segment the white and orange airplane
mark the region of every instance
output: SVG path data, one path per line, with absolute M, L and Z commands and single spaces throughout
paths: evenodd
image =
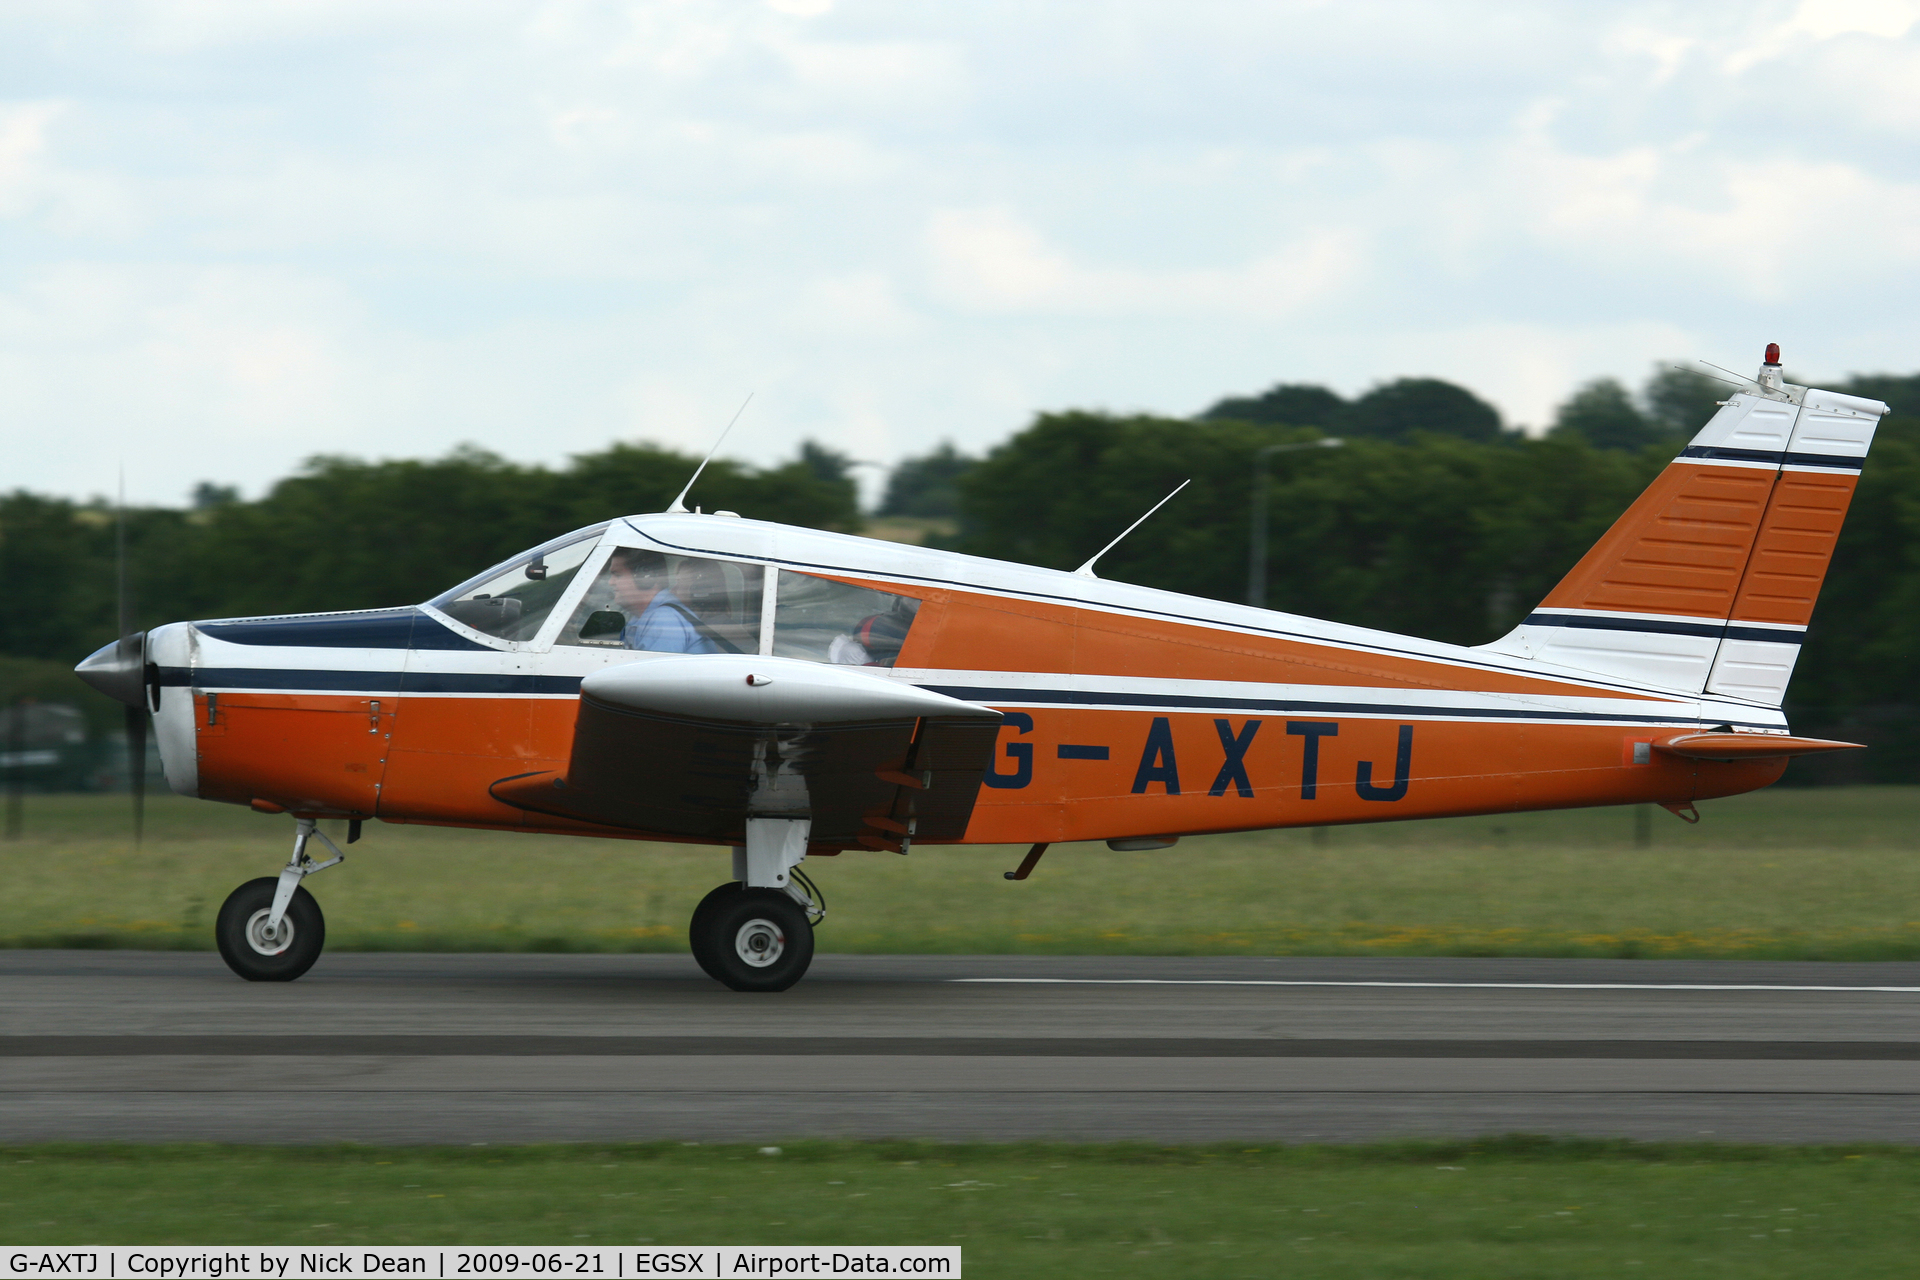
M 1455 646 L 1068 573 L 686 509 L 616 519 L 557 538 L 413 608 L 172 623 L 104 647 L 77 669 L 95 687 L 150 713 L 171 790 L 297 819 L 293 857 L 281 873 L 242 884 L 223 905 L 215 930 L 227 964 L 249 980 L 293 980 L 321 954 L 325 921 L 302 880 L 342 859 L 316 820 L 385 821 L 731 846 L 733 875 L 692 913 L 690 948 L 708 974 L 738 990 L 785 990 L 807 971 L 821 902 L 803 859 L 924 844 L 1030 844 L 1021 879 L 1051 842 L 1105 840 L 1115 849 L 1160 848 L 1188 834 L 1650 802 L 1690 815 L 1694 801 L 1766 787 L 1794 755 L 1850 745 L 1793 737 L 1779 708 L 1883 403 L 1785 384 L 1774 346 L 1762 367 L 1517 629 L 1484 647 Z M 314 862 L 313 838 L 335 856 Z

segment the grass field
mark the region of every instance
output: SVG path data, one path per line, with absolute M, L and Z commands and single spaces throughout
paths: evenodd
M 1511 1138 L 1475 1142 L 1296 1148 L 796 1143 L 767 1156 L 754 1147 L 660 1145 L 452 1149 L 133 1147 L 0 1147 L 0 1233 L 8 1244 L 690 1244 L 959 1244 L 972 1277 L 1182 1276 L 1443 1277 L 1904 1277 L 1913 1274 L 1912 1246 L 1920 1227 L 1920 1151 L 1878 1148 L 1757 1148 Z
M 1187 839 L 1169 852 L 1116 854 L 1099 845 L 1058 845 L 1025 883 L 1002 880 L 1023 849 L 921 847 L 908 856 L 857 853 L 808 863 L 831 903 L 818 943 L 824 951 L 977 953 L 1394 954 L 1900 959 L 1920 956 L 1920 788 L 1779 789 L 1703 805 L 1698 827 L 1654 810 L 1651 847 L 1634 848 L 1632 809 L 1606 809 Z M 683 949 L 686 918 L 700 895 L 727 876 L 724 850 L 372 824 L 345 864 L 308 882 L 327 913 L 330 948 L 350 949 L 667 951 Z M 292 821 L 216 804 L 154 796 L 143 849 L 128 839 L 125 796 L 27 796 L 22 839 L 0 845 L 0 946 L 209 948 L 211 919 L 227 893 L 243 880 L 276 872 L 290 844 Z

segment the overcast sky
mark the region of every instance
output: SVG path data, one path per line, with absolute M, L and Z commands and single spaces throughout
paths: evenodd
M 421 457 L 469 440 L 519 460 L 553 462 L 627 438 L 701 450 L 750 390 L 757 395 L 726 453 L 771 462 L 809 435 L 880 463 L 951 440 L 977 451 L 1047 410 L 1080 407 L 1183 415 L 1282 380 L 1324 382 L 1349 395 L 1394 375 L 1437 375 L 1474 388 L 1514 422 L 1540 425 L 1577 382 L 1603 374 L 1639 383 L 1660 358 L 1700 356 L 1743 369 L 1779 340 L 1791 370 L 1816 378 L 1920 368 L 1920 5 L 1903 0 L 1641 3 L 1263 3 L 1233 0 L 909 4 L 860 0 L 597 3 L 8 0 L 0 15 L 0 487 L 79 495 L 109 491 L 122 460 L 134 500 L 178 504 L 200 479 L 258 492 L 311 453 Z

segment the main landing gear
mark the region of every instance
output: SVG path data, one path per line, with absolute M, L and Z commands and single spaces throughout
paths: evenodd
M 778 992 L 793 986 L 807 971 L 814 953 L 813 924 L 825 915 L 824 897 L 797 866 L 805 856 L 811 823 L 807 819 L 749 818 L 746 823 L 746 846 L 734 848 L 734 881 L 714 889 L 695 907 L 688 935 L 693 956 L 706 973 L 735 991 Z
M 250 981 L 292 981 L 303 975 L 317 960 L 324 946 L 325 924 L 319 904 L 300 882 L 307 876 L 345 861 L 343 852 L 320 830 L 314 819 L 297 819 L 293 855 L 278 877 L 262 877 L 238 886 L 222 905 L 215 926 L 216 941 L 223 960 L 236 974 Z M 317 838 L 335 855 L 327 861 L 316 864 L 306 852 L 309 840 Z

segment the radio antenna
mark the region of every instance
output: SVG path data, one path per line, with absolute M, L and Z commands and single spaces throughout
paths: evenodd
M 1751 380 L 1743 379 L 1724 378 L 1713 374 L 1702 373 L 1700 370 L 1683 365 L 1676 364 L 1671 366 L 1674 370 L 1694 374 L 1741 388 L 1754 385 Z
M 753 397 L 754 393 L 750 392 L 697 468 L 685 487 L 666 510 L 667 513 L 689 513 L 684 501 L 702 473 L 743 413 Z
M 1733 385 L 1748 387 L 1765 390 L 1764 386 L 1756 380 L 1742 375 L 1706 360 L 1696 357 L 1696 362 L 1729 375 L 1736 380 Z M 1717 379 L 1724 381 L 1728 379 Z M 1710 377 L 1715 375 L 1706 375 Z
M 1164 498 L 1086 562 L 1073 572 L 1077 575 L 1092 578 L 1098 577 L 1093 568 L 1094 564 L 1103 556 L 1117 545 L 1175 496 L 1191 482 L 1190 477 Z

